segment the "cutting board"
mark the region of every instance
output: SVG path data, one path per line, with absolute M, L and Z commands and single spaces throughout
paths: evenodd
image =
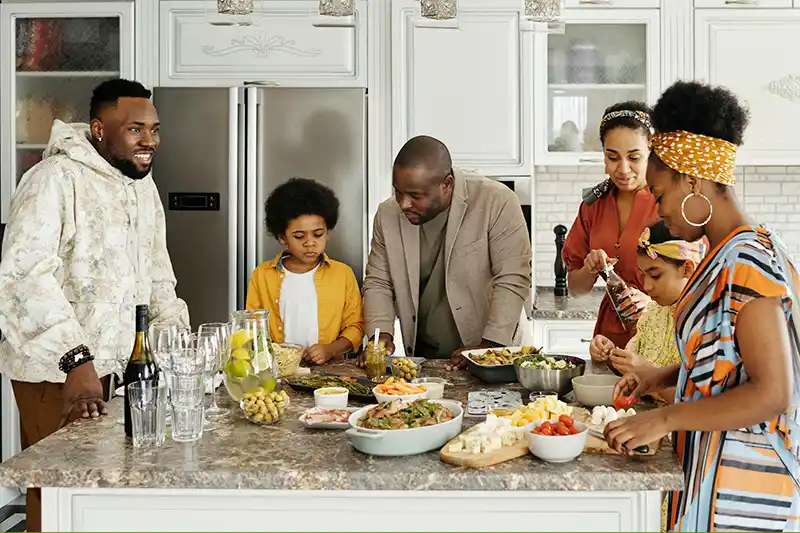
M 584 450 L 587 453 L 593 453 L 617 455 L 623 455 L 618 452 L 609 446 L 605 440 L 594 435 L 590 432 L 587 437 L 586 444 Z M 572 415 L 574 420 L 580 422 L 590 425 L 591 413 L 584 408 L 574 408 Z M 643 453 L 634 451 L 629 455 L 646 456 L 651 456 L 656 454 L 659 449 L 661 444 L 661 439 L 648 445 L 648 453 Z M 601 432 L 601 428 L 594 428 Z
M 452 465 L 473 468 L 482 468 L 494 465 L 514 459 L 525 455 L 529 453 L 527 440 L 518 441 L 511 445 L 487 453 L 475 454 L 462 451 L 458 452 L 451 452 L 447 451 L 448 446 L 458 438 L 457 437 L 446 444 L 440 451 L 440 459 L 444 462 Z

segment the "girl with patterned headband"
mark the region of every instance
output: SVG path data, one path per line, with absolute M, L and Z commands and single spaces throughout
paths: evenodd
M 712 249 L 689 280 L 677 304 L 674 317 L 681 362 L 658 369 L 638 369 L 625 375 L 615 388 L 614 396 L 642 395 L 676 386 L 675 404 L 608 424 L 605 439 L 617 450 L 631 449 L 670 433 L 685 474 L 686 488 L 669 495 L 669 526 L 676 531 L 748 530 L 753 531 L 799 531 L 800 527 L 800 331 L 798 270 L 776 236 L 744 214 L 733 193 L 735 155 L 748 121 L 748 113 L 728 90 L 693 82 L 677 82 L 662 95 L 651 116 L 656 131 L 646 179 L 672 235 L 691 242 L 706 236 Z
M 671 235 L 663 222 L 659 221 L 643 231 L 638 241 L 638 266 L 644 277 L 644 290 L 652 300 L 638 322 L 636 335 L 623 347 L 619 347 L 601 334 L 594 337 L 589 348 L 593 360 L 598 360 L 603 355 L 608 358 L 613 368 L 623 374 L 638 370 L 662 367 L 680 362 L 672 315 L 676 304 L 686 284 L 703 257 L 704 249 L 702 242 L 691 243 L 677 239 Z M 652 395 L 661 403 L 672 403 L 673 389 L 665 393 Z
M 624 326 L 620 317 L 637 319 L 647 306 L 648 298 L 643 292 L 643 277 L 637 266 L 637 240 L 643 229 L 658 219 L 655 200 L 646 187 L 645 173 L 649 151 L 648 144 L 652 128 L 649 116 L 649 108 L 642 102 L 625 102 L 608 107 L 600 123 L 600 138 L 603 143 L 606 180 L 584 192 L 583 201 L 565 242 L 562 255 L 568 270 L 568 283 L 570 295 L 577 296 L 588 294 L 593 288 L 601 270 L 610 263 L 629 287 L 629 295 L 618 310 L 607 296 L 601 303 L 595 328 L 595 335 L 602 335 L 618 346 L 625 346 L 635 333 L 635 329 Z M 595 363 L 606 364 L 609 358 L 601 354 Z

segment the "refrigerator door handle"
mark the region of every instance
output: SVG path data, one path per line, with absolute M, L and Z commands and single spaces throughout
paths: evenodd
M 248 279 L 256 267 L 257 254 L 258 194 L 257 185 L 262 166 L 260 151 L 258 147 L 262 134 L 262 129 L 259 96 L 259 88 L 246 88 L 247 114 L 246 120 L 247 126 L 246 172 L 245 195 L 245 233 L 246 237 L 245 248 L 245 269 Z
M 231 311 L 245 308 L 248 275 L 245 271 L 245 228 L 246 168 L 246 111 L 245 90 L 241 88 L 235 88 L 235 106 L 236 122 L 237 146 L 235 155 L 237 163 L 237 168 L 235 188 L 231 195 L 231 204 L 235 204 L 236 217 L 235 222 L 236 233 L 232 242 L 235 242 L 235 269 L 233 273 L 235 280 L 235 306 Z
M 237 89 L 231 88 L 228 94 L 228 120 L 229 124 L 228 171 L 228 272 L 228 308 L 229 314 L 237 309 L 238 301 L 239 274 L 238 265 L 238 235 L 239 231 L 238 202 L 238 185 L 240 177 L 239 153 L 242 141 L 240 133 L 239 121 L 239 97 Z

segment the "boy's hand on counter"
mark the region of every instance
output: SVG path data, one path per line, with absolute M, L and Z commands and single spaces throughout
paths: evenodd
M 332 344 L 315 344 L 305 349 L 302 359 L 313 364 L 321 365 L 326 363 L 334 357 L 336 356 L 336 351 Z

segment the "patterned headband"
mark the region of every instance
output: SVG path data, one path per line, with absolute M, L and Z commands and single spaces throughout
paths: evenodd
M 611 111 L 604 115 L 600 123 L 600 129 L 602 130 L 610 120 L 618 118 L 631 118 L 636 120 L 643 124 L 650 132 L 652 136 L 654 130 L 648 114 L 642 111 L 627 110 Z
M 721 139 L 679 130 L 673 132 L 656 134 L 650 141 L 650 148 L 667 166 L 676 172 L 727 185 L 734 185 L 736 181 L 734 172 L 737 147 L 731 142 Z
M 702 241 L 689 242 L 681 240 L 672 240 L 657 244 L 650 244 L 650 228 L 645 228 L 638 241 L 638 247 L 644 251 L 650 258 L 655 260 L 660 256 L 681 261 L 692 261 L 696 266 L 700 263 L 705 253 L 705 247 Z

